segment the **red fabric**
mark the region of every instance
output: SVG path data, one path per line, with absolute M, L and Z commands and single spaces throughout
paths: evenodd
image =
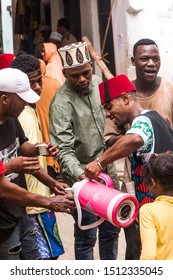
M 132 91 L 136 91 L 136 89 L 127 77 L 126 75 L 122 74 L 120 75 L 119 75 L 99 84 L 100 97 L 101 101 L 102 104 L 110 102 L 111 100 L 120 96 L 124 93 L 127 93 Z M 107 91 L 106 89 L 107 87 Z
M 6 68 L 10 67 L 11 62 L 12 62 L 15 57 L 14 54 L 0 54 L 0 70 Z
M 4 166 L 0 160 L 0 175 L 4 174 L 6 170 Z

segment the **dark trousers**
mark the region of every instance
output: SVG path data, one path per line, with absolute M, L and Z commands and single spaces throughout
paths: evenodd
M 102 224 L 97 227 L 91 229 L 85 230 L 81 230 L 78 226 L 76 222 L 75 222 L 74 228 L 75 246 L 75 259 L 78 260 L 93 260 L 94 258 L 93 250 L 96 243 L 97 237 L 97 228 L 98 230 L 98 237 L 99 251 L 100 259 L 103 260 L 115 260 L 117 259 L 118 249 L 118 239 L 120 230 L 121 229 L 116 227 L 107 221 L 104 221 Z M 82 225 L 87 225 L 97 221 L 99 217 L 83 209 L 82 210 Z M 77 221 L 77 213 L 78 212 L 74 213 L 74 217 L 75 221 Z
M 128 260 L 139 260 L 141 252 L 141 246 L 140 235 L 139 226 L 135 221 L 132 225 L 126 228 L 124 228 L 125 238 L 126 242 L 126 246 L 125 259 Z

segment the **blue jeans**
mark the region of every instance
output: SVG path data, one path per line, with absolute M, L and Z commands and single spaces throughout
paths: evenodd
M 99 253 L 101 261 L 102 260 L 115 260 L 117 259 L 118 247 L 118 239 L 120 230 L 121 229 L 116 227 L 110 223 L 106 221 L 105 221 L 100 225 L 92 229 L 85 230 L 81 230 L 78 226 L 76 222 L 75 223 L 74 226 L 75 248 L 75 259 L 78 260 L 93 260 L 94 258 L 94 254 L 93 250 L 96 243 L 97 237 L 97 229 L 99 230 L 98 235 Z M 87 225 L 97 221 L 99 217 L 83 209 L 82 210 L 82 225 Z M 77 213 L 74 213 L 74 218 L 77 222 Z
M 0 244 L 0 260 L 34 260 L 41 259 L 41 257 L 38 251 L 36 243 L 36 229 L 35 229 L 33 224 L 32 223 L 29 219 L 27 215 L 24 216 L 24 217 L 19 220 L 15 227 L 15 228 L 9 238 Z

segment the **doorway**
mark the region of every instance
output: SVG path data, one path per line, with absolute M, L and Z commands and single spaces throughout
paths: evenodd
M 104 1 L 106 0 L 99 0 L 97 1 L 98 5 L 99 22 L 100 40 L 101 48 L 102 48 L 104 41 L 105 31 L 106 31 L 108 19 L 111 7 L 111 2 L 110 0 Z M 105 63 L 109 70 L 114 76 L 116 75 L 115 62 L 114 52 L 113 35 L 112 24 L 112 20 L 111 18 L 108 30 L 107 35 L 105 42 L 105 46 L 103 52 L 103 54 L 107 54 L 105 58 L 110 63 Z
M 80 0 L 63 0 L 64 8 L 64 17 L 68 19 L 70 23 L 71 27 L 71 31 L 78 40 L 79 41 L 81 41 L 81 26 L 80 9 Z

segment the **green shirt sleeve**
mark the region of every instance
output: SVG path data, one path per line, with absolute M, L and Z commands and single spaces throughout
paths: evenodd
M 85 172 L 84 171 L 78 159 L 77 159 L 74 147 L 75 141 L 75 137 L 73 131 L 73 125 L 71 121 L 71 112 L 70 108 L 68 111 L 68 103 L 66 104 L 64 109 L 64 104 L 59 105 L 61 104 L 56 105 L 56 102 L 53 102 L 50 107 L 50 132 L 51 142 L 57 144 L 59 149 L 58 158 L 61 168 L 62 173 L 66 176 L 73 178 L 74 182 L 73 183 L 77 180 L 78 176 Z M 55 113 L 58 112 L 58 114 Z

